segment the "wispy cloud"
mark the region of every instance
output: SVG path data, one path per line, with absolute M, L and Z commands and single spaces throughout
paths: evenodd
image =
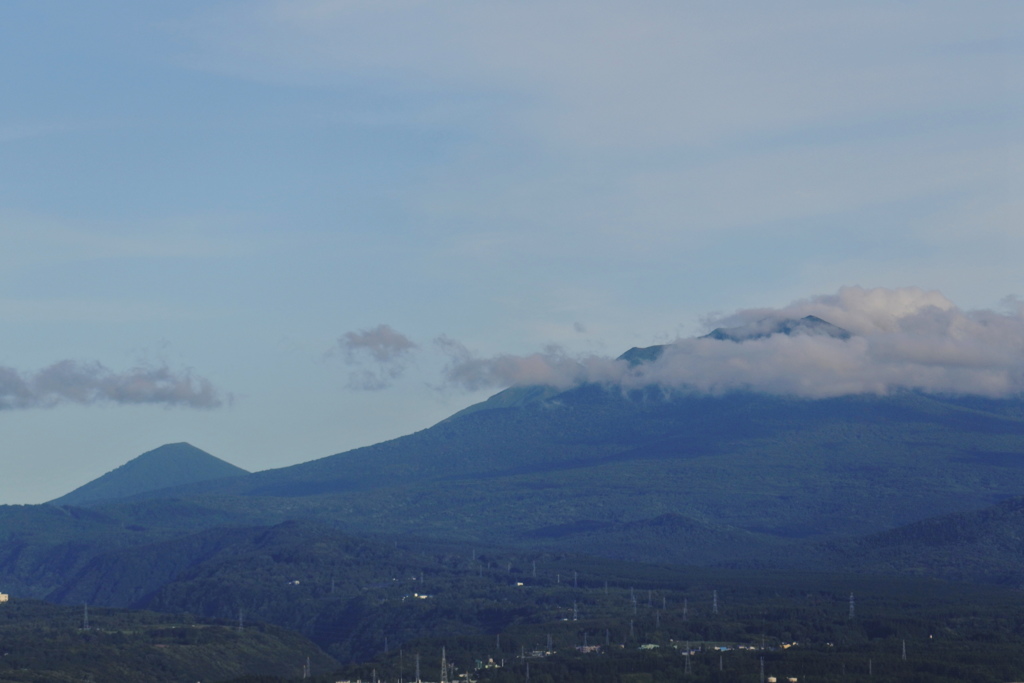
M 126 405 L 155 404 L 173 407 L 208 409 L 223 405 L 221 394 L 208 379 L 194 375 L 189 371 L 176 371 L 165 365 L 135 367 L 127 371 L 115 372 L 97 362 L 82 362 L 64 359 L 34 373 L 25 373 L 9 367 L 0 366 L 0 410 L 6 410 L 53 407 L 65 403 L 89 405 L 107 403 Z
M 781 264 L 793 270 L 821 262 L 827 270 L 861 256 L 876 277 L 926 276 L 931 265 L 960 249 L 959 236 L 984 234 L 982 252 L 962 267 L 929 280 L 947 287 L 993 273 L 993 261 L 1000 259 L 1000 282 L 1012 282 L 1012 266 L 999 239 L 1020 243 L 1020 214 L 1004 189 L 1015 150 L 1022 133 L 1019 119 L 1008 115 L 1022 95 L 1014 46 L 1020 42 L 1021 5 L 1003 1 L 968 7 L 951 3 L 927 7 L 905 3 L 672 3 L 661 0 L 520 2 L 311 0 L 303 3 L 268 0 L 224 6 L 197 15 L 181 30 L 192 38 L 192 63 L 247 78 L 343 88 L 352 107 L 371 109 L 366 118 L 419 131 L 424 125 L 450 131 L 452 155 L 419 186 L 395 189 L 438 233 L 450 234 L 453 253 L 477 252 L 492 271 L 527 257 L 573 259 L 583 244 L 606 259 L 678 260 L 727 249 L 768 236 Z M 896 266 L 881 261 L 892 253 L 904 254 Z M 546 238 L 554 232 L 562 237 L 560 248 Z M 830 240 L 817 240 L 827 221 Z
M 344 353 L 346 364 L 358 368 L 349 374 L 349 387 L 364 390 L 377 390 L 385 388 L 402 375 L 411 360 L 412 351 L 418 346 L 407 337 L 386 324 L 381 324 L 369 330 L 347 332 L 337 341 L 337 345 Z
M 444 370 L 444 379 L 448 383 L 471 391 L 515 385 L 547 385 L 564 389 L 588 381 L 606 381 L 614 379 L 614 372 L 608 373 L 613 367 L 608 360 L 596 356 L 574 357 L 558 346 L 552 345 L 537 353 L 523 356 L 504 354 L 488 358 L 482 358 L 475 355 L 461 343 L 446 336 L 435 339 L 435 345 L 449 358 Z

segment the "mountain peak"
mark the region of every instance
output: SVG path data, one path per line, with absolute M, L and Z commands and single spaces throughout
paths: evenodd
M 850 332 L 819 317 L 812 315 L 797 319 L 789 318 L 777 319 L 767 318 L 745 325 L 729 328 L 717 328 L 702 338 L 740 342 L 757 339 L 762 339 L 778 334 L 789 336 L 805 335 L 824 336 L 845 340 L 853 336 Z
M 751 323 L 729 328 L 717 328 L 699 338 L 740 343 L 747 341 L 767 338 L 777 334 L 788 336 L 808 335 L 817 336 L 825 336 L 842 340 L 850 339 L 853 335 L 849 331 L 814 315 L 808 315 L 798 319 L 790 318 L 767 318 Z M 658 345 L 647 347 L 634 347 L 619 356 L 619 360 L 624 360 L 633 366 L 657 360 L 669 345 Z
M 185 442 L 164 445 L 140 455 L 117 468 L 57 499 L 49 502 L 58 505 L 82 505 L 110 501 L 164 488 L 248 474 L 246 470 L 237 467 Z

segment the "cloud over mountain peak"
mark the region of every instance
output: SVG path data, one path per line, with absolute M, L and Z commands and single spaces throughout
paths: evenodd
M 452 356 L 447 372 L 449 381 L 470 388 L 539 384 L 567 388 L 587 381 L 618 385 L 626 390 L 650 386 L 714 393 L 742 390 L 816 398 L 853 394 L 887 394 L 902 390 L 1004 397 L 1024 391 L 1024 317 L 1020 308 L 1004 313 L 988 310 L 962 310 L 938 292 L 914 288 L 899 289 L 844 287 L 835 294 L 808 298 L 779 309 L 748 309 L 714 320 L 717 329 L 703 337 L 678 340 L 664 346 L 633 349 L 616 360 L 592 356 L 571 358 L 558 348 L 526 356 L 474 357 L 463 348 Z

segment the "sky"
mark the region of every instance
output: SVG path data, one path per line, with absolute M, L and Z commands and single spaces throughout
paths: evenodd
M 1021 257 L 1024 245 L 1024 5 L 1014 2 L 683 2 L 663 0 L 160 0 L 146 3 L 8 0 L 0 5 L 0 428 L 3 437 L 0 504 L 49 501 L 163 443 L 185 441 L 250 471 L 282 467 L 412 433 L 515 383 L 656 382 L 714 392 L 748 388 L 813 397 L 908 388 L 1002 396 L 1024 391 Z M 736 343 L 694 339 L 713 329 L 813 313 L 855 334 L 849 341 L 809 334 Z M 638 370 L 613 359 L 630 347 L 673 343 L 658 365 Z

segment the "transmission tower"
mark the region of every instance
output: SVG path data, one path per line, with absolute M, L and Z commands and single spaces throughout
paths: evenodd
M 717 590 L 713 590 L 713 603 L 712 612 L 717 615 L 719 612 L 718 605 L 718 601 Z
M 852 620 L 855 618 L 855 602 L 854 595 L 851 591 L 849 598 L 849 619 Z
M 445 647 L 442 648 L 441 671 L 441 676 L 440 683 L 449 683 L 448 668 L 446 657 Z

